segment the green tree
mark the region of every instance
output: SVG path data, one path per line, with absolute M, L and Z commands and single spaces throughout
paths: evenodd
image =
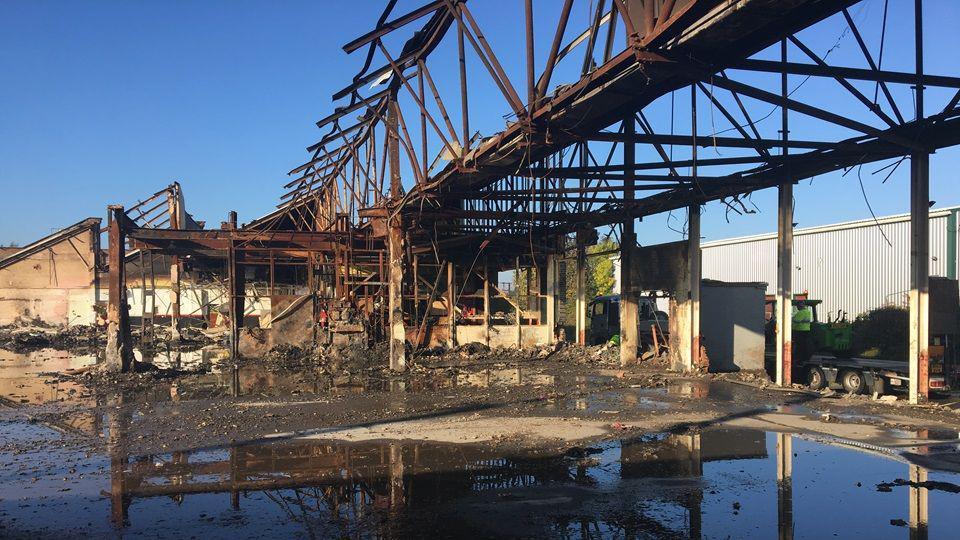
M 614 265 L 611 257 L 615 257 L 617 253 L 609 253 L 618 250 L 620 244 L 608 238 L 588 248 L 586 284 L 588 300 L 600 296 L 611 294 L 615 284 Z M 595 253 L 595 256 L 588 256 Z

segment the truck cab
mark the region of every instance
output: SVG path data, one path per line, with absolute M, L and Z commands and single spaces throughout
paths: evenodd
M 591 345 L 604 344 L 620 334 L 620 295 L 615 295 L 599 296 L 589 303 L 587 309 L 587 315 L 589 322 L 587 333 L 587 343 Z M 641 296 L 638 300 L 638 333 L 641 349 L 647 349 L 657 344 L 657 348 L 666 347 L 668 331 L 668 316 L 665 312 L 657 310 L 655 298 Z

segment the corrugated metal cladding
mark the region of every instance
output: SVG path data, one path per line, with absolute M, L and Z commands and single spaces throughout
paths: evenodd
M 858 314 L 883 305 L 906 305 L 909 287 L 910 239 L 910 224 L 908 215 L 879 218 L 879 225 L 872 220 L 857 221 L 807 229 L 797 229 L 794 234 L 793 277 L 795 292 L 809 291 L 811 298 L 824 300 L 818 311 L 822 319 L 844 309 L 852 319 Z M 776 234 L 770 234 L 705 243 L 702 247 L 702 269 L 704 278 L 726 281 L 743 281 L 766 282 L 768 295 L 776 293 Z M 947 250 L 948 237 L 956 243 L 957 234 L 948 234 L 948 222 L 956 228 L 958 207 L 930 211 L 930 275 L 949 276 L 948 265 L 957 268 L 957 260 L 948 261 L 948 255 L 955 259 L 957 250 Z

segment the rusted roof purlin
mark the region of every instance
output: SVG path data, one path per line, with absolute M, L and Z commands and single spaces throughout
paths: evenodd
M 361 96 L 356 92 L 361 86 L 388 71 L 393 71 L 393 66 L 388 65 L 365 75 L 366 68 L 356 77 L 354 83 L 335 95 L 344 97 L 350 94 L 352 103 L 338 109 L 332 114 L 318 122 L 318 126 L 335 123 L 330 132 L 317 143 L 308 147 L 308 151 L 319 153 L 311 160 L 292 170 L 290 174 L 307 171 L 318 162 L 342 149 L 348 149 L 339 159 L 340 164 L 324 174 L 307 172 L 302 178 L 287 184 L 287 188 L 297 185 L 283 196 L 281 206 L 292 203 L 309 192 L 326 189 L 343 171 L 350 160 L 354 159 L 354 150 L 367 141 L 370 132 L 382 118 L 384 106 L 389 96 L 395 93 L 403 82 L 394 71 L 387 82 L 387 88 L 367 98 Z M 385 35 L 432 12 L 433 16 L 405 44 L 398 61 L 394 61 L 395 66 L 405 69 L 428 56 L 435 48 L 451 24 L 452 18 L 446 9 L 440 10 L 446 2 L 440 0 L 384 24 L 344 47 L 347 52 L 352 52 L 366 44 L 374 44 Z M 343 116 L 367 106 L 368 112 L 360 122 L 342 130 L 336 124 Z M 338 138 L 345 139 L 338 149 L 320 154 L 326 144 L 333 142 Z M 357 132 L 351 140 L 345 136 Z M 404 75 L 404 79 L 409 79 L 412 75 Z

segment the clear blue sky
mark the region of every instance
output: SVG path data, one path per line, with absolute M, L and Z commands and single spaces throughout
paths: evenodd
M 372 26 L 384 1 L 216 1 L 60 2 L 37 0 L 0 1 L 0 187 L 0 243 L 24 243 L 88 216 L 102 216 L 107 203 L 132 203 L 177 179 L 183 184 L 189 209 L 197 218 L 217 225 L 234 208 L 243 222 L 273 210 L 288 171 L 307 159 L 304 149 L 321 135 L 313 123 L 331 110 L 330 95 L 350 80 L 363 59 L 345 55 L 339 47 Z M 833 174 L 797 188 L 797 219 L 801 227 L 869 216 L 855 174 L 843 179 Z M 956 76 L 960 10 L 954 0 L 927 1 L 927 70 Z M 506 8 L 521 12 L 520 0 L 470 2 L 496 50 L 518 52 L 503 56 L 504 65 L 522 81 L 521 63 L 519 18 L 502 17 Z M 762 213 L 725 221 L 722 207 L 708 205 L 703 228 L 708 239 L 774 230 L 776 194 L 770 190 L 752 197 Z M 864 166 L 863 175 L 874 210 L 880 215 L 907 211 L 907 162 L 885 185 Z M 911 69 L 912 41 L 898 47 L 897 40 L 909 40 L 913 21 L 902 0 L 893 1 L 885 64 L 892 69 Z M 955 148 L 932 156 L 932 194 L 938 206 L 960 203 L 956 180 L 960 154 Z M 502 124 L 506 107 L 495 95 L 473 94 L 471 105 L 490 112 L 490 120 L 474 126 L 488 134 Z M 854 10 L 871 45 L 877 44 L 882 0 L 870 0 Z M 673 239 L 663 216 L 653 216 L 640 225 L 641 243 Z M 803 35 L 805 42 L 821 55 L 836 42 L 841 26 Z M 854 41 L 848 34 L 831 57 L 858 65 Z M 450 67 L 434 66 L 434 78 L 455 80 Z M 821 90 L 812 81 L 794 96 L 803 99 Z M 835 112 L 845 113 L 856 104 L 838 100 Z M 711 119 L 701 112 L 701 129 L 709 129 Z M 667 118 L 662 107 L 652 114 L 659 122 Z M 401 0 L 399 11 L 415 3 Z M 538 33 L 551 23 L 538 24 Z M 540 9 L 548 0 L 536 0 Z

